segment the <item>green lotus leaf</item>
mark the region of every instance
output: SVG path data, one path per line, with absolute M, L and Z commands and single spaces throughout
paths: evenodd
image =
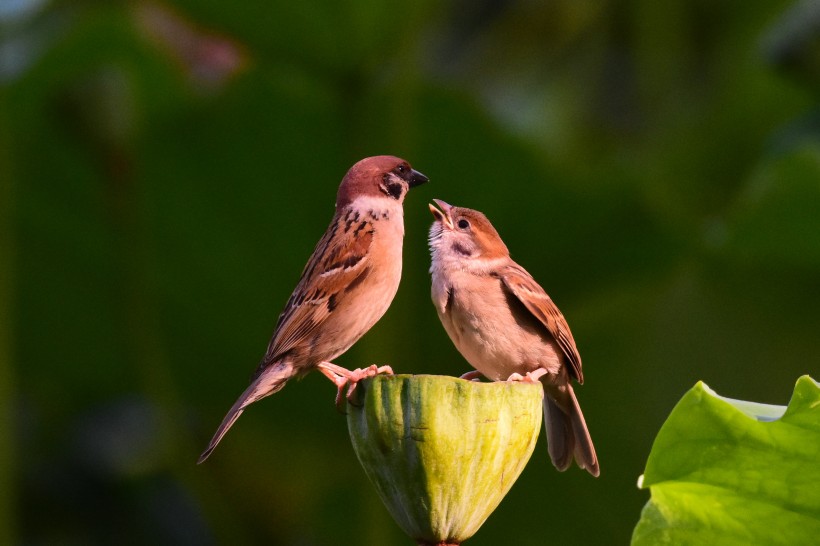
M 808 376 L 802 376 L 797 383 L 788 408 L 735 400 L 719 396 L 700 381 L 679 402 L 660 431 L 651 450 L 645 473 L 639 481 L 639 487 L 651 489 L 651 496 L 633 533 L 632 546 L 673 544 L 684 545 L 817 544 L 820 536 L 820 386 Z
M 397 524 L 420 544 L 459 544 L 473 535 L 497 506 L 518 477 L 532 454 L 540 430 L 543 392 L 540 384 L 498 382 L 482 383 L 442 376 L 393 376 L 378 376 L 361 382 L 358 388 L 364 390 L 363 405 L 348 407 L 348 426 L 354 449 L 366 473 Z

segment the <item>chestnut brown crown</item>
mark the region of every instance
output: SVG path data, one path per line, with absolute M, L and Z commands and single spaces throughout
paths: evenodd
M 351 167 L 341 182 L 337 195 L 336 208 L 341 208 L 349 204 L 357 198 L 362 196 L 375 197 L 385 197 L 396 200 L 401 203 L 409 189 L 427 182 L 428 178 L 421 173 L 413 169 L 406 160 L 394 156 L 384 155 L 369 157 L 361 160 Z

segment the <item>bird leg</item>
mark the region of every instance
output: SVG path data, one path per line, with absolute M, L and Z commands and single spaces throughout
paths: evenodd
M 323 373 L 326 377 L 339 386 L 338 380 L 343 377 L 347 377 L 351 372 L 345 368 L 332 363 L 330 362 L 324 361 L 317 364 L 317 367 L 321 373 Z
M 507 380 L 509 382 L 514 382 L 518 381 L 526 383 L 537 383 L 539 380 L 539 378 L 547 374 L 547 370 L 543 368 L 536 369 L 538 370 L 527 372 L 523 377 L 520 373 L 515 373 L 511 374 Z
M 472 370 L 463 374 L 458 378 L 463 379 L 470 381 L 476 381 L 483 377 L 482 373 L 476 370 Z
M 338 410 L 343 414 L 344 400 L 352 404 L 358 382 L 363 379 L 384 373 L 392 375 L 394 370 L 389 366 L 378 366 L 374 364 L 363 369 L 359 368 L 352 371 L 329 362 L 320 362 L 316 367 L 336 385 L 338 390 L 335 403 Z M 343 392 L 346 385 L 347 391 L 343 398 Z
M 347 382 L 346 377 L 352 372 L 342 367 L 329 362 L 320 362 L 317 367 L 321 373 L 334 383 L 338 389 L 335 404 L 337 409 L 340 413 L 344 413 L 342 410 L 342 404 L 341 399 L 343 390 Z

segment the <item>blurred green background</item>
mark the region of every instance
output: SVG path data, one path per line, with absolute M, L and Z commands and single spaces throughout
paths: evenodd
M 470 369 L 450 343 L 429 300 L 426 203 L 435 198 L 485 211 L 519 261 L 548 290 L 568 318 L 583 358 L 586 384 L 576 389 L 601 460 L 602 476 L 596 480 L 576 468 L 558 474 L 550 464 L 543 435 L 522 477 L 470 545 L 626 544 L 648 495 L 635 487 L 655 435 L 676 401 L 700 378 L 723 395 L 785 405 L 799 374 L 817 375 L 820 323 L 820 6 L 817 1 L 430 1 L 97 1 L 2 0 L 0 9 L 0 544 L 408 544 L 377 498 L 350 448 L 345 420 L 333 407 L 334 386 L 316 373 L 248 410 L 205 465 L 193 463 L 261 358 L 278 315 L 333 211 L 336 188 L 345 171 L 362 156 L 401 155 L 432 179 L 406 199 L 405 277 L 385 319 L 337 362 L 348 367 L 387 362 L 399 373 L 459 374 Z

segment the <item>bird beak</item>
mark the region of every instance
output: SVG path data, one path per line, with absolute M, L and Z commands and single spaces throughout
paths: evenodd
M 450 212 L 453 207 L 442 200 L 437 199 L 433 199 L 434 203 L 440 208 L 436 208 L 433 204 L 429 204 L 429 209 L 435 218 L 449 229 L 453 229 L 453 223 L 450 217 Z
M 408 186 L 411 188 L 425 183 L 429 181 L 428 177 L 421 173 L 415 170 L 412 170 L 408 182 Z

